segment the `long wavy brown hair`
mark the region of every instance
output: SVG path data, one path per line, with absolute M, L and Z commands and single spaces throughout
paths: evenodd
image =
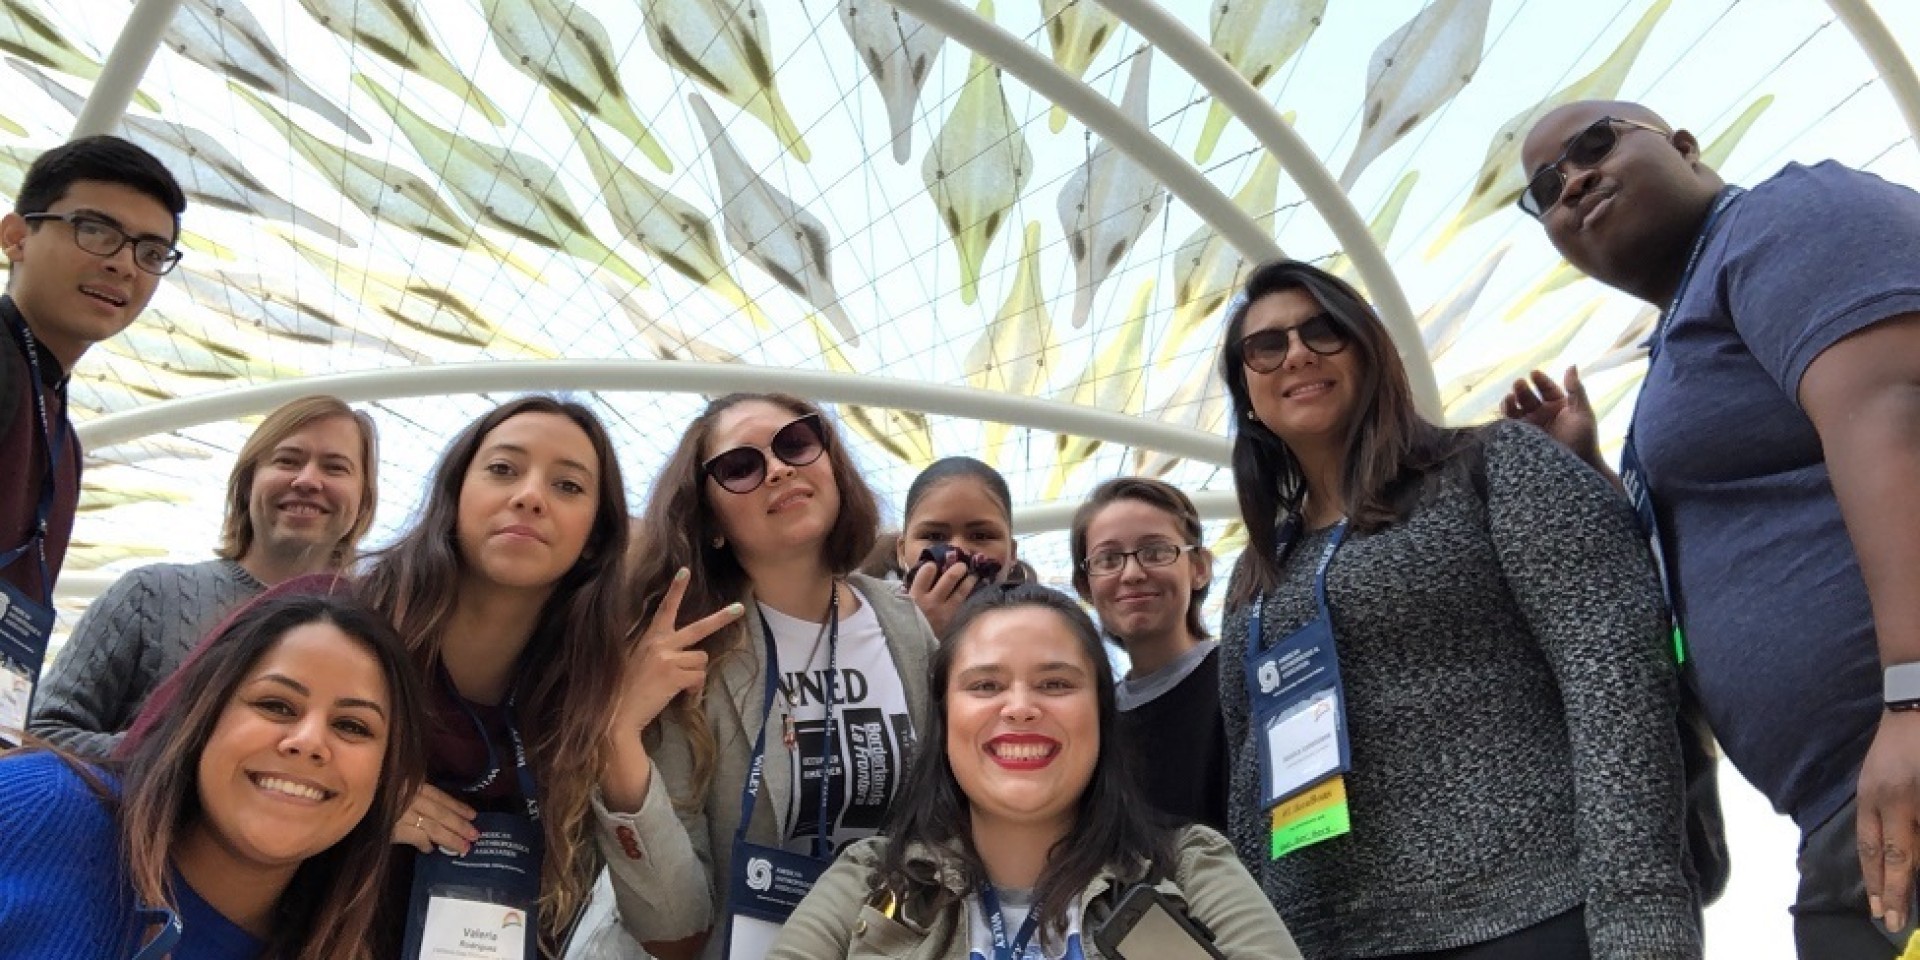
M 1282 260 L 1261 265 L 1250 275 L 1230 312 L 1220 359 L 1220 372 L 1231 397 L 1235 433 L 1232 456 L 1236 492 L 1250 540 L 1244 552 L 1250 576 L 1240 578 L 1226 600 L 1231 608 L 1251 601 L 1255 594 L 1278 586 L 1282 560 L 1276 556 L 1279 520 L 1299 510 L 1307 490 L 1305 476 L 1293 451 L 1254 415 L 1240 343 L 1252 304 L 1267 296 L 1293 289 L 1303 290 L 1319 304 L 1359 356 L 1359 406 L 1348 425 L 1341 482 L 1343 503 L 1356 531 L 1375 531 L 1405 518 L 1425 486 L 1424 480 L 1439 469 L 1465 469 L 1462 453 L 1477 446 L 1477 432 L 1445 428 L 1427 421 L 1417 411 L 1405 367 L 1382 321 L 1364 298 L 1347 283 L 1319 268 L 1298 261 Z
M 391 546 L 375 555 L 362 587 L 371 604 L 390 616 L 424 678 L 439 676 L 445 628 L 457 606 L 467 564 L 457 547 L 458 508 L 465 476 L 486 437 L 497 427 L 520 414 L 543 413 L 564 417 L 585 432 L 598 459 L 598 508 L 582 554 L 555 586 L 537 620 L 518 675 L 519 716 L 527 732 L 529 760 L 536 775 L 545 841 L 540 900 L 542 948 L 559 954 L 564 933 L 584 904 L 601 862 L 591 837 L 590 797 L 606 764 L 605 734 L 625 665 L 624 638 L 630 619 L 623 569 L 629 529 L 620 467 L 605 427 L 591 410 L 579 404 L 541 395 L 509 400 L 470 424 L 453 440 L 435 467 L 422 511 L 412 528 Z
M 142 714 L 151 718 L 118 761 L 105 766 L 120 773 L 121 793 L 118 812 L 122 847 L 136 895 L 143 904 L 175 906 L 169 881 L 173 845 L 203 816 L 197 779 L 200 756 L 239 686 L 289 631 L 310 623 L 331 623 L 378 660 L 388 689 L 388 740 L 375 796 L 363 819 L 338 843 L 303 862 L 277 903 L 264 957 L 274 960 L 371 960 L 367 945 L 392 847 L 391 829 L 423 781 L 423 698 L 405 650 L 384 618 L 347 593 L 314 593 L 316 577 L 283 585 L 233 614 L 181 669 L 165 698 L 157 697 Z
M 745 402 L 765 402 L 792 411 L 795 417 L 819 414 L 826 452 L 840 500 L 839 514 L 821 546 L 823 566 L 839 577 L 858 569 L 874 546 L 879 519 L 878 502 L 847 450 L 833 421 L 815 404 L 783 393 L 735 393 L 713 400 L 689 426 L 652 487 L 636 538 L 646 546 L 635 562 L 633 593 L 643 599 L 639 624 L 649 623 L 675 573 L 684 566 L 691 574 L 680 608 L 681 622 L 690 622 L 744 598 L 753 584 L 728 545 L 714 546 L 712 537 L 722 528 L 709 498 L 730 495 L 709 486 L 703 467 L 714 423 L 725 410 Z M 681 809 L 697 809 L 704 803 L 715 765 L 717 745 L 694 698 L 678 695 L 648 732 L 654 738 L 661 721 L 677 723 L 689 736 L 693 762 L 693 782 L 690 794 L 673 798 Z M 718 662 L 741 648 L 747 629 L 738 621 L 697 645 L 709 655 L 708 683 L 719 677 Z

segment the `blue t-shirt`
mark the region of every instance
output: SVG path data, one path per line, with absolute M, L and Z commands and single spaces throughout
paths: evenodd
M 1830 161 L 1809 167 L 1793 164 L 1732 202 L 1718 223 L 1671 318 L 1660 355 L 1647 374 L 1634 419 L 1635 448 L 1647 473 L 1693 663 L 1694 682 L 1718 738 L 1737 769 L 1808 832 L 1848 803 L 1882 708 L 1878 651 L 1864 582 L 1833 491 L 1818 434 L 1796 399 L 1802 375 L 1820 352 L 1855 331 L 1920 309 L 1920 193 Z
M 69 766 L 50 753 L 37 752 L 0 759 L 0 960 L 99 960 L 131 957 L 138 951 L 140 930 L 136 929 L 134 896 L 119 849 L 118 827 L 108 807 Z M 207 905 L 176 873 L 173 877 L 184 932 L 171 960 L 255 960 L 265 945 Z

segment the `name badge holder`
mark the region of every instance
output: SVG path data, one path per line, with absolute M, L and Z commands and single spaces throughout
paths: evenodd
M 538 957 L 539 895 L 544 848 L 536 786 L 515 716 L 516 690 L 506 702 L 508 734 L 513 747 L 515 771 L 525 805 L 525 813 L 481 812 L 473 822 L 480 835 L 464 857 L 439 850 L 416 857 L 404 956 L 410 960 L 534 960 Z M 457 792 L 473 794 L 490 786 L 503 770 L 480 717 L 459 696 L 443 669 L 440 676 L 487 746 L 487 769 L 476 781 Z
M 0 579 L 0 749 L 15 747 L 21 742 L 55 622 L 51 570 L 45 547 L 63 449 L 64 430 L 56 434 L 41 386 L 43 382 L 37 340 L 22 319 L 9 316 L 9 328 L 22 343 L 27 360 L 40 438 L 49 455 L 36 509 L 34 526 L 23 543 L 0 553 L 0 569 L 4 569 L 31 552 L 35 553 L 44 595 L 36 598 L 9 582 Z M 65 383 L 58 388 L 64 406 Z
M 1268 648 L 1262 645 L 1264 594 L 1257 594 L 1251 607 L 1244 669 L 1259 758 L 1261 807 L 1274 813 L 1272 845 L 1274 857 L 1350 830 L 1341 775 L 1351 770 L 1351 751 L 1343 685 L 1341 680 L 1326 584 L 1330 564 L 1349 528 L 1344 519 L 1332 530 L 1314 573 L 1315 617 Z M 1301 533 L 1298 515 L 1289 517 L 1280 532 L 1280 553 L 1283 557 Z M 1330 781 L 1338 790 L 1318 790 L 1311 805 L 1288 802 Z
M 828 810 L 835 747 L 834 712 L 837 671 L 838 585 L 830 598 L 828 635 L 829 669 L 825 693 L 826 726 L 820 770 L 819 812 L 810 855 L 750 843 L 747 838 L 762 778 L 766 735 L 775 696 L 778 655 L 770 623 L 761 615 L 767 658 L 765 691 L 762 715 L 768 717 L 756 739 L 741 801 L 741 816 L 730 854 L 726 956 L 731 960 L 758 960 L 767 953 L 782 926 L 836 857 L 831 843 Z
M 1657 515 L 1652 500 L 1649 478 L 1635 446 L 1635 431 L 1640 411 L 1636 408 L 1622 447 L 1620 478 L 1637 520 L 1649 544 L 1656 571 L 1668 606 L 1675 663 L 1685 666 L 1687 655 L 1677 588 L 1666 557 Z M 1670 320 L 1676 315 L 1704 248 L 1723 213 L 1745 190 L 1739 187 L 1729 186 L 1722 189 L 1697 235 L 1668 309 L 1663 312 L 1646 342 L 1649 373 L 1660 354 Z

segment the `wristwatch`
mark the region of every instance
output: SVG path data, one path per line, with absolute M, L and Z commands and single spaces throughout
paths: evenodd
M 1891 665 L 1883 670 L 1883 697 L 1886 708 L 1892 711 L 1903 712 L 1920 710 L 1920 662 Z

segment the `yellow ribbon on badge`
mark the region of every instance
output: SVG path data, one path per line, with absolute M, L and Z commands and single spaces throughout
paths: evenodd
M 1272 814 L 1272 827 L 1276 830 L 1320 812 L 1335 804 L 1345 802 L 1347 798 L 1343 777 L 1335 776 L 1274 807 Z

